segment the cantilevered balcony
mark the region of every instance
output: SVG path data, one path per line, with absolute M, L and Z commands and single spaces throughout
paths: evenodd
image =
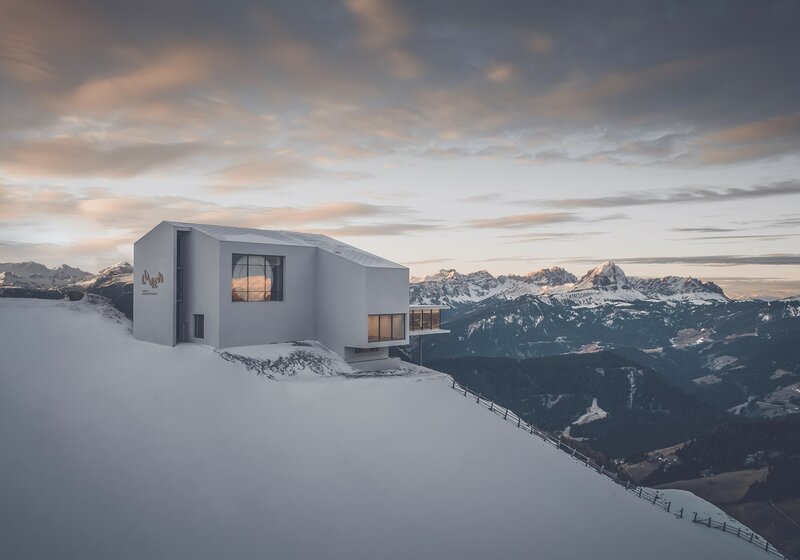
M 449 333 L 451 331 L 441 328 L 441 311 L 450 307 L 443 305 L 409 305 L 409 335 L 412 336 Z

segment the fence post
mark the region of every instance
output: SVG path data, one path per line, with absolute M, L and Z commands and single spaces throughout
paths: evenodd
M 626 490 L 629 490 L 630 485 L 630 481 L 626 481 Z
M 737 537 L 740 537 L 741 529 L 741 527 L 738 527 L 737 530 Z
M 476 396 L 476 403 L 479 403 L 480 401 L 481 395 L 478 393 Z
M 667 508 L 666 510 L 669 514 L 671 507 L 671 501 L 669 501 L 667 505 Z
M 696 522 L 697 520 L 697 512 L 694 512 L 694 515 L 693 522 Z
M 504 419 L 507 419 L 508 413 L 508 408 L 506 408 L 505 411 L 504 415 Z
M 452 388 L 455 389 L 455 379 L 453 379 Z
M 749 542 L 752 543 L 754 535 L 753 531 L 752 533 L 751 531 L 751 535 L 749 539 Z
M 467 394 L 467 389 L 468 388 L 464 387 L 464 395 L 466 398 Z
M 530 433 L 532 436 L 533 432 L 533 426 L 531 423 L 530 428 Z
M 723 532 L 726 532 L 727 524 L 727 522 L 723 522 L 723 526 L 722 528 Z
M 770 546 L 768 541 L 765 541 L 765 549 L 768 553 L 769 551 L 769 546 Z
M 684 509 L 682 506 L 679 513 L 680 514 L 679 517 L 680 518 L 682 519 L 683 517 Z
M 653 499 L 653 505 L 655 505 L 658 498 L 658 494 L 656 494 Z
M 642 487 L 639 487 L 638 496 L 641 497 L 642 495 L 642 489 L 643 491 Z
M 490 405 L 490 411 L 494 411 L 494 402 L 492 401 Z
M 561 449 L 562 440 L 562 436 L 560 434 L 558 437 L 557 445 L 557 449 Z
M 517 427 L 519 428 L 521 425 L 521 419 L 522 418 L 518 417 L 518 423 Z
M 707 524 L 710 529 L 711 525 L 711 518 L 710 515 L 707 521 L 708 522 Z

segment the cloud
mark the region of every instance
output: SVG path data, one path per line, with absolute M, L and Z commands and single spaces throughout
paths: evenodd
M 462 202 L 484 204 L 484 203 L 497 201 L 503 197 L 502 193 L 495 192 L 479 195 L 475 195 L 466 197 L 459 199 Z
M 545 112 L 551 116 L 566 116 L 571 117 L 592 116 L 611 104 L 616 104 L 627 97 L 634 95 L 644 95 L 660 87 L 671 87 L 676 83 L 716 61 L 715 57 L 705 56 L 670 61 L 632 72 L 612 72 L 589 78 L 576 78 L 556 86 L 546 93 L 531 99 L 529 106 L 538 112 Z
M 52 75 L 52 69 L 45 56 L 37 37 L 27 35 L 11 29 L 7 29 L 3 26 L 0 30 L 0 73 L 21 82 L 39 82 L 49 79 Z
M 321 233 L 339 237 L 398 236 L 440 228 L 441 222 L 415 220 L 414 213 L 402 206 L 368 204 L 360 202 L 332 202 L 306 206 L 263 207 L 252 205 L 226 205 L 179 196 L 144 196 L 122 195 L 106 189 L 87 189 L 74 193 L 58 188 L 13 187 L 0 185 L 0 236 L 8 236 L 19 228 L 45 230 L 56 228 L 72 232 L 63 243 L 22 243 L 9 238 L 0 245 L 0 260 L 37 259 L 52 262 L 56 255 L 78 259 L 82 263 L 90 262 L 106 265 L 124 256 L 135 239 L 163 220 L 201 223 L 234 224 L 238 226 L 268 229 L 287 229 Z
M 633 264 L 681 264 L 723 266 L 758 265 L 800 265 L 800 254 L 766 254 L 764 255 L 715 255 L 693 256 L 663 256 L 622 258 L 610 259 L 617 263 L 622 264 L 628 263 Z M 596 262 L 597 259 L 583 258 L 585 259 L 571 259 L 571 262 Z
M 563 213 L 532 213 L 503 216 L 495 218 L 477 219 L 469 222 L 470 226 L 478 228 L 516 229 L 558 223 L 578 221 L 579 217 L 572 213 L 561 212 Z
M 672 228 L 671 232 L 672 231 L 678 232 L 699 233 L 716 233 L 733 232 L 738 230 L 730 228 L 703 227 L 688 227 L 686 228 Z
M 747 239 L 763 241 L 772 241 L 780 239 L 788 239 L 798 237 L 800 237 L 800 234 L 782 234 L 778 235 L 756 234 L 750 234 L 748 235 L 736 235 L 714 236 L 695 236 L 687 238 L 693 240 L 701 240 L 722 241 L 729 240 L 731 241 Z
M 382 223 L 358 225 L 347 225 L 331 228 L 311 228 L 309 231 L 337 237 L 359 237 L 382 236 L 397 236 L 406 235 L 410 233 L 428 231 L 441 227 L 434 223 L 406 223 L 380 222 Z
M 552 242 L 566 242 L 583 240 L 605 235 L 608 232 L 596 231 L 591 231 L 587 232 L 552 232 L 537 234 L 531 234 L 506 236 L 511 244 L 520 244 L 545 241 Z
M 517 76 L 517 69 L 513 64 L 507 62 L 503 63 L 495 63 L 489 66 L 485 71 L 485 75 L 488 80 L 495 83 L 503 83 L 511 81 Z
M 162 220 L 215 223 L 234 223 L 247 227 L 259 227 L 271 229 L 278 227 L 307 227 L 327 225 L 349 225 L 351 220 L 388 215 L 403 216 L 409 212 L 405 207 L 376 205 L 357 202 L 333 202 L 301 207 L 263 207 L 252 205 L 226 205 L 180 196 L 139 196 L 119 194 L 107 189 L 85 189 L 77 193 L 71 193 L 61 188 L 35 188 L 20 186 L 13 187 L 0 185 L 0 217 L 5 225 L 48 219 L 63 221 L 71 220 L 86 226 L 99 226 L 102 230 L 111 227 L 125 229 L 140 235 Z
M 305 160 L 292 156 L 272 156 L 261 160 L 238 163 L 208 174 L 214 182 L 214 190 L 223 191 L 232 191 L 250 188 L 279 187 L 296 180 L 318 177 L 335 180 L 358 180 L 367 177 L 365 173 L 350 171 L 341 171 L 320 168 Z
M 152 100 L 208 80 L 225 66 L 235 64 L 235 57 L 226 56 L 224 49 L 203 45 L 199 46 L 177 46 L 141 61 L 133 69 L 107 77 L 94 78 L 82 84 L 56 103 L 65 111 L 89 113 L 128 108 L 132 105 Z
M 724 188 L 708 188 L 698 187 L 671 191 L 661 195 L 646 191 L 640 191 L 616 195 L 588 198 L 577 198 L 542 202 L 552 207 L 568 209 L 585 208 L 608 208 L 617 207 L 684 203 L 700 203 L 755 199 L 800 194 L 800 181 L 782 181 L 770 184 L 754 186 L 749 188 L 736 187 Z
M 796 155 L 800 149 L 800 112 L 767 118 L 763 120 L 747 122 L 705 134 L 696 141 L 696 157 L 699 162 L 709 164 L 726 164 L 786 155 Z
M 530 32 L 525 39 L 525 45 L 533 52 L 539 55 L 549 54 L 553 49 L 554 44 L 552 38 L 547 34 L 540 32 Z
M 433 264 L 449 262 L 454 259 L 447 257 L 443 257 L 441 258 L 436 258 L 426 259 L 414 261 L 405 261 L 400 264 L 411 266 L 412 265 L 416 265 Z
M 410 26 L 404 15 L 399 12 L 391 0 L 344 0 L 344 5 L 358 21 L 362 30 L 361 39 L 363 45 L 367 50 L 380 53 L 388 63 L 388 67 L 391 73 L 395 78 L 403 80 L 416 78 L 421 74 L 423 63 L 401 45 L 409 34 Z
M 211 146 L 198 142 L 187 142 L 166 144 L 148 143 L 110 147 L 73 138 L 56 138 L 47 140 L 24 142 L 12 147 L 0 156 L 0 165 L 5 172 L 13 175 L 47 177 L 77 176 L 114 177 L 129 177 L 141 174 L 184 159 L 213 150 Z
M 778 116 L 759 121 L 749 122 L 724 129 L 706 135 L 706 139 L 711 142 L 734 143 L 741 143 L 764 140 L 772 140 L 777 138 L 794 137 L 800 136 L 800 113 Z
M 344 0 L 344 4 L 359 21 L 363 31 L 362 39 L 365 45 L 370 48 L 391 46 L 404 39 L 408 32 L 409 27 L 407 21 L 396 9 L 391 0 Z

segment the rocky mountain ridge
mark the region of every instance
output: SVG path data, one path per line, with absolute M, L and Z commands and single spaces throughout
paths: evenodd
M 622 303 L 640 301 L 679 301 L 700 304 L 725 302 L 729 300 L 720 287 L 712 282 L 705 282 L 695 278 L 670 276 L 659 278 L 646 278 L 630 277 L 615 263 L 608 261 L 589 271 L 579 279 L 561 267 L 547 268 L 524 275 L 502 275 L 496 277 L 484 270 L 463 275 L 454 269 L 446 269 L 411 283 L 411 299 L 413 303 L 443 304 L 455 307 L 470 303 L 475 303 L 491 297 L 514 299 L 527 295 L 536 296 L 544 300 L 554 300 L 581 306 L 594 306 L 609 303 Z
M 57 267 L 51 268 L 39 263 L 31 261 L 17 263 L 0 263 L 0 286 L 43 289 L 61 288 L 73 283 L 81 281 L 92 276 L 89 272 L 63 264 Z

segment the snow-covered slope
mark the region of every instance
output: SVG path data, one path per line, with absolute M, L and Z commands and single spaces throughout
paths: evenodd
M 728 301 L 722 289 L 712 282 L 704 282 L 694 278 L 669 276 L 662 278 L 646 279 L 627 276 L 619 266 L 612 262 L 606 262 L 587 272 L 579 281 L 574 275 L 559 267 L 545 269 L 522 276 L 514 275 L 493 277 L 487 270 L 464 275 L 454 270 L 444 270 L 412 283 L 410 289 L 412 303 L 440 303 L 455 306 L 477 302 L 493 297 L 504 299 L 514 299 L 528 295 L 538 296 L 544 299 L 573 305 L 594 306 L 609 303 L 620 303 L 640 301 L 677 301 L 700 304 Z
M 106 268 L 95 275 L 90 275 L 80 281 L 72 283 L 68 286 L 83 290 L 87 290 L 101 288 L 105 288 L 114 285 L 132 284 L 133 280 L 133 266 L 127 262 L 121 262 Z
M 0 555 L 9 558 L 176 558 L 381 559 L 590 558 L 594 559 L 763 558 L 765 553 L 739 539 L 667 514 L 450 389 L 447 377 L 436 374 L 357 379 L 338 375 L 307 375 L 270 380 L 202 345 L 186 344 L 168 348 L 133 340 L 125 319 L 104 317 L 96 304 L 0 299 Z M 256 349 L 241 349 L 242 353 L 259 357 Z

